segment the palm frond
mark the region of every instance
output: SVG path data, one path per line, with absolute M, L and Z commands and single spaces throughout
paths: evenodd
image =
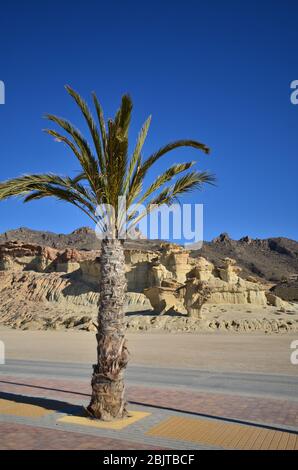
M 87 179 L 85 173 L 86 172 L 79 172 L 81 173 L 77 173 L 79 174 L 73 178 L 72 179 L 73 182 L 76 183 L 81 182 L 79 181 L 85 180 Z
M 74 147 L 73 142 L 54 131 L 46 130 L 49 134 L 54 135 L 58 139 L 68 144 L 71 148 L 77 157 L 86 175 L 90 184 L 93 188 L 95 192 L 98 184 L 98 179 L 100 173 L 98 163 L 96 159 L 93 155 L 91 150 L 87 142 L 78 130 L 68 121 L 64 119 L 50 114 L 45 115 L 49 120 L 54 122 L 65 130 L 73 139 L 78 148 Z
M 122 97 L 121 105 L 114 119 L 109 119 L 108 122 L 107 147 L 107 155 L 106 176 L 107 182 L 109 203 L 111 203 L 115 209 L 117 214 L 118 209 L 118 197 L 124 193 L 124 185 L 127 168 L 128 144 L 128 133 L 132 107 L 132 103 L 130 98 L 127 94 Z
M 105 168 L 105 164 L 102 147 L 99 132 L 96 124 L 85 100 L 73 89 L 67 85 L 65 87 L 67 91 L 70 95 L 74 99 L 81 111 L 86 121 L 90 131 L 99 161 L 101 171 L 103 172 Z
M 121 134 L 128 138 L 129 124 L 130 126 L 132 107 L 133 109 L 133 104 L 131 98 L 128 94 L 124 94 L 126 95 L 123 95 L 121 101 L 121 105 L 118 111 L 117 112 L 114 120 L 116 125 L 118 129 L 121 129 Z
M 124 186 L 124 194 L 126 194 L 130 186 L 130 192 L 131 196 L 133 194 L 135 189 L 133 184 L 135 180 L 133 176 L 137 174 L 141 161 L 141 152 L 146 138 L 148 133 L 149 128 L 151 121 L 151 114 L 147 119 L 142 127 L 140 132 L 138 136 L 137 142 L 129 164 L 129 168 L 128 169 Z
M 138 201 L 136 204 L 135 209 L 139 208 L 152 194 L 158 190 L 165 184 L 172 180 L 174 177 L 183 172 L 186 171 L 197 162 L 188 162 L 174 165 L 167 170 L 161 175 L 156 178 L 156 179 L 149 187 Z
M 185 163 L 179 164 L 174 165 L 168 169 L 161 175 L 156 178 L 152 185 L 150 185 L 146 192 L 144 194 L 141 199 L 141 203 L 142 203 L 150 196 L 162 186 L 166 183 L 170 181 L 176 176 L 181 173 L 187 170 L 195 164 L 197 162 L 189 162 Z
M 70 140 L 66 137 L 62 135 L 56 131 L 55 130 L 46 128 L 47 129 L 43 129 L 43 131 L 50 135 L 54 138 L 56 142 L 62 142 L 69 146 L 72 151 L 76 156 L 81 164 L 82 156 L 80 152 L 77 148 L 75 144 Z
M 192 171 L 183 176 L 176 181 L 175 184 L 169 187 L 165 188 L 164 192 L 160 193 L 157 197 L 153 198 L 148 204 L 148 206 L 159 206 L 163 204 L 170 205 L 176 200 L 178 196 L 192 191 L 196 189 L 201 190 L 204 184 L 214 184 L 215 180 L 215 177 L 207 172 Z
M 190 172 L 178 179 L 172 188 L 172 196 L 175 197 L 184 193 L 192 191 L 195 189 L 201 190 L 204 184 L 209 184 L 214 185 L 215 181 L 215 175 L 211 174 L 206 171 L 202 172 L 194 171 Z
M 141 164 L 141 162 L 138 162 L 139 164 L 132 178 L 130 190 L 130 195 L 128 199 L 130 204 L 137 197 L 138 197 L 142 189 L 142 183 L 148 171 L 154 163 L 158 161 L 162 156 L 171 151 L 177 148 L 182 147 L 191 147 L 202 150 L 203 152 L 209 154 L 210 150 L 206 145 L 197 141 L 183 139 L 185 140 L 179 140 L 168 144 L 161 148 L 156 152 L 149 157 Z
M 177 200 L 178 196 L 191 191 L 195 189 L 202 189 L 204 184 L 209 184 L 213 185 L 215 182 L 215 176 L 205 171 L 204 172 L 192 171 L 183 176 L 176 181 L 175 184 L 164 188 L 161 192 L 150 200 L 146 205 L 146 208 L 136 219 L 133 212 L 127 221 L 133 220 L 132 224 L 130 225 L 129 230 L 137 224 L 144 217 L 152 212 L 156 208 L 162 205 L 169 205 L 173 204 L 175 200 Z
M 58 175 L 50 174 L 34 174 L 30 175 L 26 175 L 0 183 L 0 200 L 3 200 L 13 196 L 19 196 L 24 198 L 24 202 L 49 196 L 53 196 L 59 199 L 63 199 L 76 205 L 86 212 L 91 219 L 95 220 L 93 216 L 96 206 L 96 200 L 91 192 L 85 187 L 69 177 L 62 177 Z
M 201 150 L 208 155 L 210 153 L 210 149 L 204 144 L 194 140 L 179 140 L 170 143 L 160 148 L 158 151 L 154 153 L 145 160 L 140 169 L 140 177 L 144 177 L 151 166 L 159 160 L 162 156 L 171 151 L 180 147 L 192 147 Z
M 103 111 L 101 106 L 95 93 L 94 91 L 92 94 L 94 105 L 96 110 L 100 128 L 103 150 L 103 155 L 106 161 L 107 157 L 107 135 Z

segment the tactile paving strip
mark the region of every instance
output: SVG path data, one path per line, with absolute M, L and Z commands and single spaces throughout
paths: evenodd
M 0 414 L 5 415 L 11 415 L 20 417 L 37 418 L 53 413 L 53 410 L 49 410 L 40 406 L 28 404 L 20 403 L 9 400 L 4 399 L 0 399 Z
M 116 420 L 108 422 L 107 421 L 93 420 L 89 418 L 85 417 L 75 416 L 65 416 L 57 420 L 58 423 L 63 423 L 73 425 L 86 426 L 105 429 L 110 429 L 119 430 L 123 429 L 132 424 L 150 415 L 148 412 L 130 411 L 128 417 L 120 420 Z
M 298 434 L 268 429 L 250 425 L 244 425 L 229 423 L 221 421 L 204 420 L 198 419 L 179 417 L 172 417 L 163 421 L 148 431 L 147 435 L 156 437 L 169 438 L 224 448 L 240 449 L 287 450 L 298 450 Z

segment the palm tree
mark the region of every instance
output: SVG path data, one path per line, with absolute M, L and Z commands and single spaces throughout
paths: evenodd
M 62 129 L 62 133 L 52 129 L 44 130 L 58 141 L 65 143 L 71 150 L 79 162 L 82 171 L 74 177 L 51 174 L 34 174 L 21 176 L 0 183 L 0 200 L 15 196 L 21 196 L 25 202 L 36 200 L 50 196 L 70 203 L 82 210 L 92 221 L 106 230 L 105 220 L 96 209 L 98 205 L 108 204 L 114 207 L 116 218 L 120 211 L 119 198 L 124 195 L 127 209 L 133 204 L 144 205 L 149 213 L 154 207 L 164 204 L 170 205 L 180 195 L 196 188 L 200 188 L 206 183 L 213 183 L 214 177 L 207 172 L 188 171 L 195 162 L 188 162 L 171 166 L 144 191 L 143 184 L 150 168 L 169 152 L 180 147 L 192 147 L 209 154 L 208 146 L 193 140 L 177 140 L 162 147 L 146 159 L 142 159 L 142 148 L 149 129 L 151 117 L 146 120 L 138 136 L 134 150 L 129 159 L 128 146 L 128 137 L 132 108 L 131 98 L 127 94 L 122 97 L 121 105 L 114 118 L 108 120 L 106 126 L 101 106 L 95 94 L 92 93 L 97 119 L 92 116 L 86 103 L 72 88 L 66 86 L 67 91 L 77 104 L 85 119 L 93 142 L 91 147 L 81 133 L 68 121 L 50 114 L 45 117 Z M 123 241 L 116 236 L 120 226 L 115 226 L 114 237 L 104 235 L 101 244 L 99 292 L 100 296 L 97 335 L 97 362 L 93 367 L 91 402 L 86 410 L 93 417 L 104 421 L 127 416 L 123 373 L 128 361 L 128 354 L 125 336 L 124 305 L 126 286 Z M 147 214 L 145 210 L 138 215 L 134 209 L 128 218 L 131 227 Z

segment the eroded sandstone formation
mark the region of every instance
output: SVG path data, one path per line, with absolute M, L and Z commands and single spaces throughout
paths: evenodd
M 128 291 L 126 298 L 127 321 L 131 328 L 144 329 L 169 327 L 172 323 L 179 332 L 180 327 L 192 332 L 199 327 L 206 306 L 243 305 L 265 308 L 272 305 L 279 312 L 293 311 L 293 306 L 281 299 L 273 292 L 253 278 L 245 279 L 241 278 L 241 271 L 233 259 L 225 258 L 216 266 L 201 256 L 192 257 L 188 251 L 176 245 L 168 243 L 161 243 L 156 251 L 132 249 L 125 249 L 126 272 Z M 8 242 L 0 245 L 0 323 L 21 328 L 76 328 L 90 330 L 96 330 L 97 307 L 99 298 L 98 283 L 100 275 L 99 262 L 100 251 L 81 251 L 70 248 L 62 250 L 26 243 Z M 139 311 L 150 313 L 150 315 L 136 316 Z M 139 328 L 135 324 L 144 325 Z
M 202 308 L 205 303 L 214 304 L 252 304 L 262 306 L 269 304 L 281 307 L 286 307 L 282 303 L 278 304 L 277 300 L 271 295 L 267 294 L 267 288 L 263 285 L 253 279 L 249 280 L 244 280 L 239 276 L 241 269 L 236 265 L 234 260 L 227 258 L 223 259 L 217 267 L 202 257 L 194 258 L 190 258 L 187 252 L 183 251 L 183 258 L 184 261 L 182 275 L 178 271 L 181 265 L 173 263 L 169 266 L 163 264 L 163 261 L 171 258 L 163 253 L 158 257 L 154 259 L 152 268 L 154 273 L 155 280 L 155 284 L 143 292 L 149 299 L 154 309 L 160 313 L 169 313 L 172 311 L 178 311 L 183 314 L 186 311 L 189 316 L 200 317 Z M 168 285 L 171 280 L 175 280 L 176 284 Z M 175 249 L 175 256 L 177 256 L 177 249 Z

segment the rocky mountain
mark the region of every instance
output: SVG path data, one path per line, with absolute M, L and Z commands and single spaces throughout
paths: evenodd
M 242 269 L 242 276 L 246 277 L 251 276 L 255 276 L 265 281 L 275 283 L 285 279 L 290 279 L 298 276 L 298 242 L 284 237 L 261 239 L 253 239 L 247 236 L 244 237 L 239 240 L 234 240 L 230 238 L 228 234 L 224 233 L 212 241 L 204 243 L 201 250 L 193 252 L 193 256 L 200 255 L 206 258 L 213 263 L 218 264 L 219 260 L 226 257 L 233 258 Z
M 204 242 L 202 250 L 192 250 L 191 257 L 203 256 L 216 265 L 224 258 L 228 257 L 236 260 L 237 264 L 242 268 L 242 277 L 254 276 L 274 284 L 285 279 L 292 279 L 298 276 L 298 242 L 284 237 L 261 239 L 253 239 L 247 236 L 237 240 L 231 239 L 228 234 L 224 233 L 210 242 Z M 0 235 L 0 244 L 10 241 L 15 241 L 35 244 L 59 249 L 72 248 L 79 250 L 97 250 L 101 246 L 92 228 L 84 227 L 80 228 L 69 234 L 58 234 L 50 232 L 39 231 L 23 228 L 8 231 Z M 138 240 L 126 240 L 125 245 L 126 249 L 138 249 L 144 251 L 154 251 L 159 249 L 162 242 L 158 240 L 140 239 Z
M 73 248 L 79 250 L 96 250 L 100 249 L 100 242 L 97 238 L 94 230 L 89 227 L 82 227 L 75 230 L 69 234 L 58 234 L 53 232 L 33 230 L 25 227 L 21 227 L 17 229 L 8 231 L 0 234 L 0 245 L 9 241 L 16 241 L 26 243 L 30 243 L 42 246 L 45 246 L 61 250 L 68 248 Z M 158 240 L 149 240 L 140 238 L 137 240 L 127 240 L 124 246 L 128 249 L 152 250 L 157 249 L 161 242 Z

